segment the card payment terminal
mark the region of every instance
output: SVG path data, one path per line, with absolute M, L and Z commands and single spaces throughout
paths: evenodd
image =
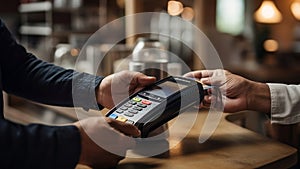
M 169 76 L 143 89 L 127 98 L 117 105 L 106 114 L 107 117 L 115 119 L 124 122 L 132 124 L 136 126 L 140 129 L 141 133 L 141 137 L 147 137 L 149 133 L 170 120 L 174 118 L 189 107 L 200 104 L 204 97 L 204 91 L 201 83 L 199 83 L 194 80 L 189 78 Z

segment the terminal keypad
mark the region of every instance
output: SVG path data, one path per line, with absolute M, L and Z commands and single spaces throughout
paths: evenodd
M 140 113 L 146 108 L 152 104 L 152 103 L 150 100 L 144 99 L 137 97 L 135 97 L 125 103 L 122 107 L 116 109 L 115 113 L 110 114 L 109 117 L 115 119 L 119 121 L 125 122 L 130 124 L 134 124 L 135 122 L 127 118 L 131 118 Z M 116 114 L 117 113 L 119 114 Z

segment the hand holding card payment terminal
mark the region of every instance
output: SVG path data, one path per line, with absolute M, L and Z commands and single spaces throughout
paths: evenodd
M 181 77 L 177 77 L 169 76 L 171 77 L 164 78 L 132 95 L 117 105 L 106 114 L 107 117 L 115 119 L 124 122 L 132 124 L 136 126 L 140 129 L 141 133 L 141 137 L 147 137 L 150 132 L 177 116 L 186 109 L 192 106 L 200 104 L 204 97 L 204 91 L 201 83 L 197 83 L 195 80 L 187 78 Z

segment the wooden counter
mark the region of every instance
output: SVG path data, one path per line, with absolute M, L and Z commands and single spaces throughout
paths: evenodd
M 127 158 L 121 161 L 117 168 L 120 169 L 167 169 L 171 168 L 182 169 L 197 169 L 201 168 L 206 169 L 244 169 L 249 168 L 280 169 L 289 168 L 297 163 L 297 150 L 287 145 L 274 141 L 263 136 L 229 122 L 226 117 L 230 116 L 230 114 L 223 114 L 222 119 L 217 129 L 209 140 L 202 144 L 198 142 L 200 131 L 208 112 L 203 111 L 199 115 L 196 122 L 187 136 L 177 145 L 164 155 L 166 156 L 147 158 Z M 77 169 L 85 169 L 89 167 L 78 165 Z

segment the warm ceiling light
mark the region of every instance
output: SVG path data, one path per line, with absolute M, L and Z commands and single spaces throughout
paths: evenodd
M 282 18 L 282 16 L 280 12 L 276 7 L 273 1 L 269 0 L 264 0 L 259 8 L 255 13 L 254 16 L 256 21 L 262 23 L 277 23 L 281 22 Z
M 291 5 L 291 9 L 292 13 L 296 19 L 300 20 L 300 0 L 295 0 Z
M 264 49 L 268 52 L 276 52 L 278 50 L 279 46 L 278 42 L 276 40 L 270 39 L 268 41 L 267 39 L 264 43 Z
M 183 4 L 181 2 L 172 0 L 168 2 L 168 7 L 167 9 L 169 14 L 173 16 L 175 16 L 180 15 L 183 11 Z
M 190 7 L 185 7 L 183 10 L 183 11 L 181 15 L 182 18 L 188 21 L 192 21 L 194 17 L 194 10 Z

